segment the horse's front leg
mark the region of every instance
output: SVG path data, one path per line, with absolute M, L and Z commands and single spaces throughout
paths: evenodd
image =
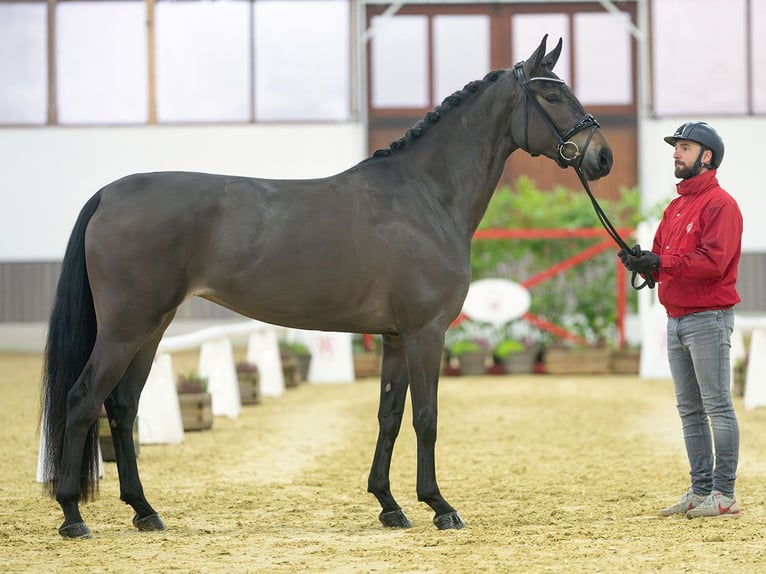
M 400 430 L 408 384 L 405 355 L 401 339 L 393 335 L 383 335 L 383 360 L 382 364 L 380 396 L 378 415 L 379 432 L 374 456 L 368 482 L 368 491 L 377 498 L 382 508 L 379 519 L 386 526 L 394 528 L 409 528 L 411 523 L 392 495 L 390 487 L 390 470 L 393 448 Z
M 419 500 L 429 505 L 435 511 L 434 524 L 440 529 L 462 529 L 465 525 L 458 513 L 442 496 L 436 481 L 435 458 L 435 445 L 437 436 L 438 386 L 439 373 L 444 344 L 444 332 L 434 326 L 404 338 L 405 350 L 407 361 L 413 412 L 413 424 L 417 438 L 417 494 Z

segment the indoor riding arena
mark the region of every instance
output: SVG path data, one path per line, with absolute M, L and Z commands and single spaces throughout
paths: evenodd
M 742 440 L 737 493 L 743 510 L 740 519 L 660 518 L 656 510 L 672 502 L 688 485 L 688 472 L 670 380 L 643 380 L 627 375 L 441 377 L 436 470 L 443 493 L 465 520 L 465 529 L 440 531 L 431 524 L 433 513 L 415 496 L 415 440 L 408 406 L 390 473 L 393 491 L 412 522 L 411 529 L 390 530 L 379 524 L 377 501 L 366 492 L 367 475 L 375 443 L 378 382 L 364 378 L 352 384 L 301 385 L 278 397 L 244 408 L 238 420 L 216 417 L 211 431 L 186 433 L 183 445 L 142 445 L 138 460 L 146 493 L 167 524 L 166 532 L 142 533 L 131 526 L 132 510 L 120 502 L 115 463 L 106 462 L 98 500 L 83 506 L 83 515 L 93 531 L 92 540 L 64 540 L 56 532 L 62 512 L 35 481 L 41 362 L 39 355 L 4 355 L 0 359 L 0 391 L 3 397 L 0 431 L 4 455 L 0 463 L 0 488 L 4 507 L 0 533 L 4 572 L 222 572 L 640 572 L 757 572 L 763 570 L 766 518 L 766 409 L 747 410 L 737 401 Z
M 680 0 L 0 0 L 0 574 L 179 572 L 205 574 L 766 573 L 766 197 L 758 155 L 766 128 L 766 0 Z M 735 503 L 715 504 L 733 477 L 716 482 L 699 519 L 658 514 L 688 491 L 690 471 L 669 356 L 678 375 L 682 361 L 694 396 L 700 373 L 712 373 L 705 414 L 693 408 L 704 441 L 706 419 L 719 438 L 720 471 L 739 439 Z M 671 285 L 683 317 L 735 320 L 701 332 L 706 340 L 692 367 L 667 335 Z M 719 206 L 685 209 L 711 188 Z M 727 370 L 740 435 L 730 413 Z

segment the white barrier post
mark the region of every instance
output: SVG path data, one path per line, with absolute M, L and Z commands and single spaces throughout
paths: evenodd
M 746 358 L 747 354 L 747 350 L 745 346 L 743 331 L 735 325 L 731 336 L 730 359 L 730 389 L 733 390 L 734 384 L 734 374 L 737 362 Z
M 274 397 L 281 396 L 285 391 L 284 379 L 277 335 L 275 329 L 266 329 L 251 333 L 248 340 L 247 353 L 247 361 L 258 366 L 260 378 L 260 388 L 262 396 L 269 396 Z
M 355 375 L 353 362 L 352 337 L 351 333 L 297 330 L 289 330 L 287 339 L 299 341 L 305 345 L 311 354 L 311 360 L 307 379 L 309 383 L 350 383 L 355 381 Z
M 747 371 L 744 394 L 744 404 L 747 409 L 766 406 L 766 330 L 758 328 L 753 330 L 751 338 L 750 345 Z
M 139 436 L 139 443 L 144 444 L 162 443 L 171 444 L 179 444 L 183 442 L 184 436 L 183 424 L 170 354 L 162 353 L 155 358 L 145 386 L 139 400 L 138 418 Z
M 641 349 L 639 369 L 639 376 L 643 379 L 660 379 L 671 378 L 670 368 L 667 356 L 667 315 L 665 309 L 659 302 L 656 289 L 645 288 L 638 292 L 638 303 L 641 325 Z M 656 228 L 659 222 L 641 222 L 637 228 L 637 238 L 640 244 L 651 246 Z
M 237 418 L 241 412 L 241 401 L 234 357 L 231 341 L 226 337 L 202 343 L 200 351 L 199 366 L 199 375 L 208 380 L 208 391 L 211 395 L 211 408 L 213 416 L 226 416 L 230 418 Z

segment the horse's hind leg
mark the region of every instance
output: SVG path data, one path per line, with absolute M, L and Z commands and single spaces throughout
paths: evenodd
M 120 499 L 133 508 L 135 512 L 133 523 L 139 530 L 146 531 L 164 530 L 165 526 L 159 515 L 146 500 L 139 476 L 133 433 L 134 422 L 137 414 L 140 395 L 150 371 L 156 350 L 165 328 L 172 317 L 172 314 L 163 325 L 144 345 L 134 357 L 118 385 L 105 401 L 115 453 L 120 483 Z
M 110 341 L 107 337 L 99 333 L 90 358 L 67 396 L 67 413 L 61 459 L 61 472 L 56 490 L 56 499 L 64 513 L 64 522 L 59 529 L 60 535 L 70 538 L 90 538 L 90 533 L 81 516 L 78 502 L 81 496 L 81 476 L 86 449 L 86 439 L 91 428 L 96 422 L 101 405 L 123 375 L 135 351 L 135 347 L 123 342 Z M 97 477 L 91 477 L 92 481 L 97 481 Z M 95 445 L 88 445 L 89 450 Z
M 379 409 L 378 414 L 379 432 L 374 456 L 368 482 L 368 491 L 377 498 L 382 508 L 379 518 L 384 525 L 394 528 L 407 528 L 411 526 L 410 521 L 392 496 L 390 488 L 390 468 L 394 444 L 399 433 L 408 386 L 406 363 L 402 341 L 398 336 L 386 335 L 383 338 L 383 355 Z

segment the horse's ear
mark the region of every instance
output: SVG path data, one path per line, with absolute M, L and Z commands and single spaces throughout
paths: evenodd
M 558 60 L 561 53 L 563 42 L 562 38 L 560 38 L 555 48 L 548 54 L 544 58 L 541 65 L 544 69 L 548 71 L 552 71 Z
M 525 62 L 523 68 L 527 77 L 533 77 L 535 72 L 539 69 L 542 64 L 545 57 L 546 45 L 548 34 L 544 35 L 540 44 L 530 57 Z

